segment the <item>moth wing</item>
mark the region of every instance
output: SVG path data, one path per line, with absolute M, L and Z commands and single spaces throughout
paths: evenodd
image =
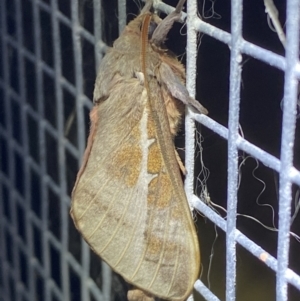
M 154 295 L 165 299 L 178 300 L 183 300 L 187 298 L 199 273 L 199 250 L 197 237 L 181 181 L 181 187 L 174 187 L 171 178 L 159 149 L 159 138 L 155 133 L 151 133 L 151 114 L 147 106 L 147 92 L 136 78 L 116 85 L 109 97 L 94 108 L 96 116 L 93 137 L 89 138 L 88 157 L 81 171 L 73 192 L 71 213 L 77 228 L 94 251 L 128 282 Z M 178 166 L 174 158 L 175 174 L 180 177 Z

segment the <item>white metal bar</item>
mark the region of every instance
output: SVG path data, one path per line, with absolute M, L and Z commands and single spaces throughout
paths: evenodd
M 97 286 L 96 286 L 94 281 L 89 281 L 89 287 L 90 291 L 94 298 L 98 300 L 108 301 L 111 299 L 112 285 L 112 272 L 109 266 L 105 262 L 101 262 L 102 274 L 103 284 L 102 282 L 101 292 Z M 96 69 L 96 74 L 97 74 L 101 59 L 102 59 L 104 50 L 105 50 L 105 46 L 102 40 L 102 30 L 101 17 L 103 13 L 102 8 L 99 0 L 94 0 L 94 7 L 95 11 L 94 15 L 94 19 L 95 29 L 94 27 L 96 45 L 95 43 Z M 119 22 L 119 32 L 122 31 L 126 24 L 126 0 L 118 0 Z
M 94 6 L 94 35 L 95 43 L 94 41 L 95 47 L 95 53 L 96 63 L 95 67 L 96 73 L 97 73 L 99 65 L 103 56 L 102 50 L 103 46 L 102 37 L 102 21 L 101 17 L 104 12 L 102 10 L 101 1 L 97 0 L 94 0 L 93 4 Z
M 256 45 L 244 40 L 241 36 L 240 41 L 240 50 L 241 52 L 253 57 L 270 65 L 278 68 L 285 71 L 286 66 L 285 59 L 281 56 L 268 50 L 262 48 Z M 209 36 L 218 40 L 230 46 L 232 42 L 232 38 L 230 33 L 213 26 L 203 21 L 199 17 L 195 21 L 195 26 L 199 32 L 205 33 Z
M 206 299 L 204 300 L 215 301 L 220 301 L 220 299 L 215 296 L 211 291 L 210 289 L 206 287 L 202 281 L 198 280 L 197 280 L 194 286 L 194 288 Z
M 82 141 L 85 141 L 83 110 L 82 102 L 83 88 L 83 83 L 82 58 L 82 48 L 80 32 L 79 30 L 80 26 L 78 6 L 78 0 L 76 0 L 71 2 L 72 31 L 73 43 L 74 56 L 75 64 L 75 76 L 76 98 L 76 104 L 78 123 L 78 137 L 80 142 L 79 145 L 80 153 L 83 154 L 84 149 Z M 90 254 L 90 250 L 87 244 L 82 242 L 81 245 L 81 261 L 82 269 L 80 274 L 78 275 L 81 279 L 81 300 L 90 300 L 90 296 L 88 288 L 86 284 L 89 277 Z M 65 216 L 66 220 L 68 220 L 68 216 Z M 68 229 L 68 225 L 65 225 L 67 229 Z
M 126 25 L 127 14 L 126 9 L 126 0 L 118 0 L 118 13 L 119 31 L 119 35 L 122 32 Z
M 57 0 L 51 0 L 51 19 L 53 34 L 54 71 L 55 75 L 54 79 L 55 85 L 55 94 L 57 122 L 57 130 L 58 134 L 55 138 L 58 142 L 58 150 L 56 150 L 58 157 L 59 181 L 61 192 L 60 196 L 62 200 L 65 198 L 67 188 L 66 187 L 66 165 L 65 150 L 62 143 L 64 136 L 63 92 L 60 80 L 62 75 L 62 56 L 60 32 L 60 23 L 55 14 L 58 10 L 58 5 Z M 60 213 L 61 247 L 59 252 L 60 256 L 61 281 L 63 300 L 69 300 L 71 295 L 69 285 L 69 267 L 65 258 L 68 252 L 68 211 L 67 204 L 62 201 L 60 205 Z M 70 2 L 72 3 L 71 8 L 73 14 L 73 5 L 78 5 L 77 0 Z M 48 149 L 47 152 L 54 152 Z M 76 30 L 75 25 L 72 29 Z M 81 58 L 76 58 L 76 59 L 81 60 Z M 77 63 L 75 59 L 75 66 Z M 74 41 L 76 44 L 77 40 Z
M 46 176 L 47 174 L 45 157 L 46 159 L 46 149 L 44 115 L 44 106 L 43 83 L 42 56 L 41 40 L 42 41 L 40 22 L 40 13 L 39 0 L 33 0 L 33 17 L 35 26 L 34 27 L 34 50 L 36 59 L 35 60 L 36 84 L 36 96 L 39 101 L 38 101 L 37 105 L 39 118 L 38 123 L 38 133 L 39 141 L 36 143 L 39 150 L 39 161 L 42 177 L 40 191 L 41 189 L 41 217 L 42 225 L 41 229 L 42 233 L 46 233 L 48 229 L 47 216 L 48 218 L 48 209 L 47 180 Z M 45 301 L 49 301 L 51 300 L 50 271 L 50 266 L 49 245 L 47 235 L 42 235 L 42 250 L 44 274 L 43 277 L 44 285 L 43 289 L 45 298 Z
M 21 199 L 24 204 L 25 221 L 25 225 L 18 225 L 25 228 L 25 234 L 27 242 L 26 251 L 24 253 L 26 257 L 27 269 L 27 273 L 26 277 L 29 285 L 28 297 L 30 301 L 34 299 L 34 272 L 33 267 L 31 264 L 31 258 L 33 258 L 33 244 L 32 229 L 30 219 L 30 167 L 28 163 L 29 151 L 28 133 L 26 107 L 26 89 L 25 74 L 24 57 L 22 52 L 23 44 L 23 40 L 22 9 L 22 5 L 20 0 L 16 0 L 16 20 L 18 51 L 18 58 L 19 70 L 18 70 L 20 85 L 20 99 L 19 103 L 21 112 L 21 133 L 23 145 L 22 146 L 25 155 L 21 157 L 24 163 L 24 193 L 25 199 Z
M 197 43 L 197 33 L 193 25 L 193 21 L 197 16 L 197 0 L 189 0 L 187 3 L 187 13 L 188 17 L 186 21 L 187 27 L 187 45 L 186 49 L 187 57 L 186 65 L 187 63 L 186 74 L 186 83 L 187 89 L 191 97 L 195 98 L 196 88 L 196 75 Z M 185 190 L 189 201 L 190 196 L 194 194 L 194 159 L 195 147 L 194 143 L 195 133 L 195 121 L 191 118 L 191 114 L 190 109 L 186 109 L 185 126 L 185 147 L 186 151 L 185 158 L 185 166 L 187 170 L 187 174 L 185 180 Z M 191 203 L 190 205 L 192 210 Z
M 279 173 L 281 166 L 281 161 L 272 155 L 271 155 L 265 151 L 251 143 L 239 135 L 236 142 L 239 149 L 246 152 L 261 161 L 264 165 L 273 169 Z M 225 139 L 228 139 L 228 129 L 207 116 L 198 114 L 192 113 L 194 119 L 205 126 L 213 131 Z M 296 167 L 291 167 L 288 173 L 289 179 L 295 184 L 300 185 L 300 171 L 295 168 Z
M 237 206 L 238 176 L 238 151 L 236 142 L 238 137 L 239 123 L 240 83 L 241 85 L 241 66 L 240 64 L 242 60 L 240 48 L 242 33 L 242 0 L 235 0 L 231 2 L 231 46 L 230 69 L 229 105 L 228 138 L 228 168 L 227 205 L 227 220 L 226 243 L 226 301 L 234 301 L 236 293 L 235 291 L 236 279 L 236 239 L 235 234 L 236 228 Z
M 72 21 L 69 19 L 62 13 L 58 10 L 57 11 L 53 11 L 52 7 L 48 5 L 48 4 L 41 0 L 37 0 L 40 8 L 49 14 L 53 14 L 57 21 L 65 25 L 70 28 L 72 28 Z M 88 31 L 80 25 L 77 30 L 81 32 L 79 33 L 87 40 L 94 45 L 97 40 L 95 40 L 95 36 L 93 35 Z M 93 0 L 95 1 L 97 0 Z
M 274 271 L 277 272 L 277 259 L 275 258 L 262 248 L 238 230 L 235 230 L 236 241 L 257 258 L 262 261 L 269 267 Z M 196 209 L 203 214 L 209 219 L 226 233 L 227 233 L 227 225 L 225 220 L 197 197 L 198 196 L 194 196 L 191 200 L 195 209 Z M 290 269 L 287 269 L 284 276 L 288 282 L 294 286 L 300 291 L 300 276 Z
M 11 60 L 16 50 L 15 48 L 10 48 L 6 42 L 6 39 L 9 35 L 7 25 L 7 8 L 5 3 L 2 3 L 3 12 L 2 16 L 3 28 L 2 32 L 3 50 L 3 72 L 5 84 L 4 93 L 6 124 L 7 137 L 6 141 L 8 150 L 8 173 L 7 177 L 8 183 L 8 187 L 14 187 L 16 179 L 15 156 L 12 146 L 14 142 L 13 135 L 13 122 L 12 124 L 13 117 L 12 104 L 9 91 L 6 87 L 9 87 L 11 83 L 10 81 L 11 75 Z M 16 200 L 15 199 L 16 190 L 9 190 L 10 198 L 11 227 L 13 231 L 13 235 L 11 235 L 12 249 L 10 250 L 12 259 L 12 265 L 8 264 L 8 256 L 4 260 L 5 272 L 12 270 L 13 272 L 9 276 L 7 280 L 5 280 L 6 292 L 9 298 L 14 298 L 18 299 L 20 295 L 16 285 L 20 279 L 19 250 L 17 246 L 17 239 L 18 235 L 17 228 Z M 10 286 L 13 282 L 13 296 L 11 293 Z M 16 6 L 14 1 L 12 5 Z M 3 228 L 7 230 L 2 223 Z M 5 223 L 5 219 L 1 222 Z
M 7 246 L 5 222 L 7 221 L 7 217 L 4 214 L 4 201 L 10 201 L 8 200 L 2 200 L 0 207 L 0 236 L 1 240 L 0 245 L 0 260 L 1 268 L 0 272 L 2 275 L 3 285 L 1 289 L 3 298 L 10 300 L 11 296 L 10 295 L 9 284 L 8 271 L 13 268 L 9 266 L 8 261 Z M 7 34 L 6 19 L 6 2 L 1 0 L 0 7 L 1 20 L 0 33 L 2 49 L 2 55 L 1 57 L 3 69 L 3 78 L 5 83 L 8 84 L 9 79 L 8 66 L 8 58 L 6 38 Z M 6 122 L 7 126 L 10 126 L 7 119 L 9 111 L 8 107 L 9 105 L 8 95 L 8 91 L 5 87 L 2 87 L 4 99 L 2 100 L 4 103 L 4 113 L 6 117 Z M 0 192 L 3 197 L 3 190 L 4 186 L 8 188 L 1 180 Z M 7 149 L 9 139 L 4 137 L 2 138 L 6 141 Z M 8 182 L 9 180 L 6 175 L 0 173 L 1 177 L 5 177 Z M 7 137 L 10 132 L 7 127 L 3 130 L 7 131 Z M 11 195 L 11 191 L 7 192 Z M 11 209 L 11 202 L 9 205 Z M 1 133 L 0 137 L 2 137 Z
M 102 280 L 103 282 L 102 287 L 102 291 L 103 301 L 109 301 L 111 300 L 112 286 L 112 272 L 110 267 L 103 261 L 101 262 L 102 274 Z
M 277 251 L 278 261 L 278 265 L 276 281 L 276 295 L 277 301 L 284 301 L 288 300 L 287 285 L 285 274 L 288 267 L 289 258 L 290 238 L 289 232 L 290 228 L 292 193 L 292 183 L 289 176 L 289 173 L 293 165 L 293 158 L 295 135 L 297 105 L 298 83 L 295 72 L 296 67 L 299 60 L 299 32 L 300 12 L 299 1 L 295 0 L 287 0 L 287 15 L 286 30 L 287 34 L 286 41 L 286 66 L 284 88 L 283 120 L 282 125 L 281 150 L 281 166 L 279 176 L 279 219 L 278 246 Z

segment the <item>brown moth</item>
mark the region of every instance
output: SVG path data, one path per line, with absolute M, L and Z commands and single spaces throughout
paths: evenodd
M 76 227 L 93 250 L 119 274 L 129 283 L 139 289 L 128 292 L 129 300 L 151 300 L 153 296 L 171 300 L 184 300 L 188 297 L 199 274 L 200 256 L 198 241 L 192 217 L 184 190 L 180 169 L 185 171 L 175 149 L 173 139 L 177 132 L 184 109 L 184 103 L 203 113 L 207 113 L 206 109 L 190 97 L 185 87 L 185 69 L 176 57 L 162 46 L 166 36 L 175 21 L 179 20 L 184 0 L 180 0 L 174 12 L 162 20 L 156 15 L 149 12 L 153 1 L 148 1 L 140 15 L 130 22 L 102 60 L 94 91 L 94 107 L 90 113 L 91 127 L 87 146 L 72 194 L 72 203 L 71 214 Z

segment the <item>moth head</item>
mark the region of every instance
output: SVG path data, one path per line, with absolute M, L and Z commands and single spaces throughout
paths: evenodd
M 153 34 L 158 25 L 158 23 L 152 18 L 149 25 L 148 30 L 148 39 L 151 40 Z
M 156 29 L 162 21 L 162 19 L 157 15 L 153 13 L 152 15 L 151 13 L 151 19 L 148 26 L 147 30 L 148 32 L 148 40 L 151 41 L 152 39 L 152 37 Z M 139 24 L 140 33 L 142 33 L 143 23 L 145 19 L 145 14 L 142 18 L 140 25 Z M 149 16 L 149 13 L 148 14 Z
M 144 20 L 146 15 L 150 15 L 151 16 L 151 20 L 148 29 L 148 34 L 149 40 L 151 39 L 154 32 L 159 24 L 161 23 L 162 19 L 158 17 L 159 16 L 153 13 L 149 12 L 147 13 L 141 14 L 139 15 L 134 19 L 129 22 L 124 31 L 125 34 L 125 32 L 133 34 L 131 33 L 133 33 L 139 36 L 140 37 L 143 25 Z
M 138 48 L 140 44 L 138 41 L 142 36 L 147 37 L 145 35 L 146 31 L 148 33 L 147 38 L 148 42 L 156 48 L 159 49 L 159 48 L 164 49 L 164 43 L 170 30 L 175 22 L 181 22 L 181 12 L 182 6 L 185 0 L 179 0 L 178 4 L 175 10 L 162 20 L 157 14 L 152 12 L 152 0 L 148 0 L 145 5 L 140 14 L 128 24 L 122 34 L 114 45 L 120 44 L 120 48 L 125 49 L 130 48 L 134 51 L 134 48 Z M 147 20 L 147 28 L 145 32 L 145 29 L 145 20 Z M 150 21 L 148 24 L 149 18 L 151 17 Z

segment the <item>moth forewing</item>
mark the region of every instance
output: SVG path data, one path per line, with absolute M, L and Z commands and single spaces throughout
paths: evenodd
M 176 58 L 161 50 L 146 40 L 146 44 L 142 46 L 140 33 L 146 15 L 140 15 L 127 26 L 122 34 L 115 42 L 113 47 L 102 60 L 94 91 L 95 106 L 91 113 L 91 131 L 82 167 L 79 172 L 72 195 L 72 217 L 77 228 L 94 251 L 128 282 L 150 294 L 164 299 L 175 300 L 184 300 L 190 294 L 199 272 L 200 256 L 197 236 L 187 201 L 175 152 L 173 140 L 178 128 L 183 110 L 181 101 L 189 101 L 174 98 L 168 81 L 160 70 L 163 63 L 167 64 L 177 78 L 174 89 L 181 91 L 181 95 L 188 95 L 184 87 L 185 70 Z M 147 13 L 153 23 L 158 17 Z M 145 60 L 145 67 L 141 68 L 141 61 Z M 146 46 L 146 52 L 141 50 Z

